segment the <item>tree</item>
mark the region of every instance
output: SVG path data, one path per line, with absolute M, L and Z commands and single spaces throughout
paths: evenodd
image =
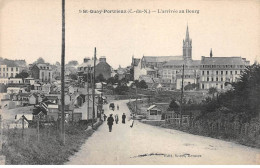
M 129 88 L 127 86 L 123 85 L 119 85 L 114 89 L 116 90 L 114 90 L 116 94 L 122 95 L 126 93 L 127 91 L 128 93 Z
M 177 112 L 179 111 L 179 109 L 180 105 L 177 103 L 175 99 L 172 99 L 172 101 L 170 103 L 168 110 L 173 110 Z
M 142 80 L 138 83 L 137 87 L 145 89 L 149 87 L 148 86 L 144 80 Z
M 72 66 L 77 66 L 78 65 L 78 61 L 74 60 L 70 60 L 72 61 L 69 61 L 67 65 Z
M 78 75 L 76 73 L 72 73 L 68 76 L 73 80 L 77 80 L 78 79 Z
M 212 87 L 210 88 L 209 89 L 208 94 L 212 95 L 214 99 L 215 93 L 219 92 L 217 90 L 217 88 L 213 87 Z
M 105 78 L 104 78 L 103 74 L 100 73 L 96 78 L 96 81 L 99 82 L 105 82 Z
M 30 76 L 29 75 L 27 72 L 23 71 L 22 72 L 16 75 L 15 78 L 20 78 L 24 79 Z
M 41 63 L 45 63 L 45 60 L 41 57 L 39 57 L 36 61 L 35 63 L 38 63 L 36 64 Z

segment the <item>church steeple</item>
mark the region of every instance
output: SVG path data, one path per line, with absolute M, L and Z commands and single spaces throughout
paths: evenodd
M 188 26 L 187 24 L 186 35 L 185 41 L 188 41 L 189 39 L 189 31 Z
M 191 60 L 192 58 L 192 39 L 190 39 L 189 34 L 189 29 L 187 24 L 186 35 L 185 40 L 183 40 L 183 59 L 186 60 Z

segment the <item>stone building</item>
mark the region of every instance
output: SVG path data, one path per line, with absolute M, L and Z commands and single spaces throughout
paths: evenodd
M 216 87 L 218 89 L 226 89 L 226 85 L 230 83 L 235 82 L 239 79 L 241 72 L 251 63 L 244 58 L 238 57 L 213 57 L 212 52 L 212 50 L 210 56 L 211 57 L 208 57 L 202 56 L 201 60 L 200 71 L 200 89 L 208 89 L 212 87 Z
M 52 82 L 53 80 L 53 74 L 50 64 L 46 63 L 37 63 L 39 64 L 34 64 L 29 68 L 30 70 L 30 74 L 32 78 L 37 79 L 42 82 Z

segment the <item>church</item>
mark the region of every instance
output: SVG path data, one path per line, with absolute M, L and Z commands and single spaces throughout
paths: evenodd
M 132 66 L 134 66 L 134 80 L 143 80 L 151 78 L 154 82 L 158 81 L 166 86 L 170 89 L 181 89 L 182 73 L 183 67 L 184 65 L 184 86 L 190 83 L 190 84 L 194 83 L 197 84 L 199 77 L 200 60 L 192 60 L 192 40 L 189 35 L 189 29 L 187 25 L 185 40 L 183 38 L 183 55 L 171 56 L 144 56 L 140 59 L 132 58 Z

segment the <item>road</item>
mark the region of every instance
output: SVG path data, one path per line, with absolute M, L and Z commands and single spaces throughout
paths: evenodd
M 231 142 L 228 142 L 216 139 L 190 134 L 175 130 L 152 126 L 135 121 L 133 128 L 130 128 L 130 121 L 127 120 L 126 124 L 122 124 L 119 120 L 119 124 L 114 124 L 112 132 L 108 132 L 108 127 L 105 123 L 99 127 L 97 131 L 88 139 L 86 141 L 81 148 L 79 152 L 72 156 L 66 164 L 71 165 L 117 165 L 128 164 L 132 165 L 155 164 L 183 164 L 187 165 L 194 164 L 260 164 L 260 149 L 251 148 Z M 108 105 L 104 106 L 105 112 L 108 116 L 110 113 L 119 114 L 121 120 L 122 112 L 126 113 L 128 120 L 130 117 L 130 113 L 126 105 L 126 100 L 121 101 L 115 101 L 115 104 L 119 104 L 120 110 L 112 111 L 108 109 Z

